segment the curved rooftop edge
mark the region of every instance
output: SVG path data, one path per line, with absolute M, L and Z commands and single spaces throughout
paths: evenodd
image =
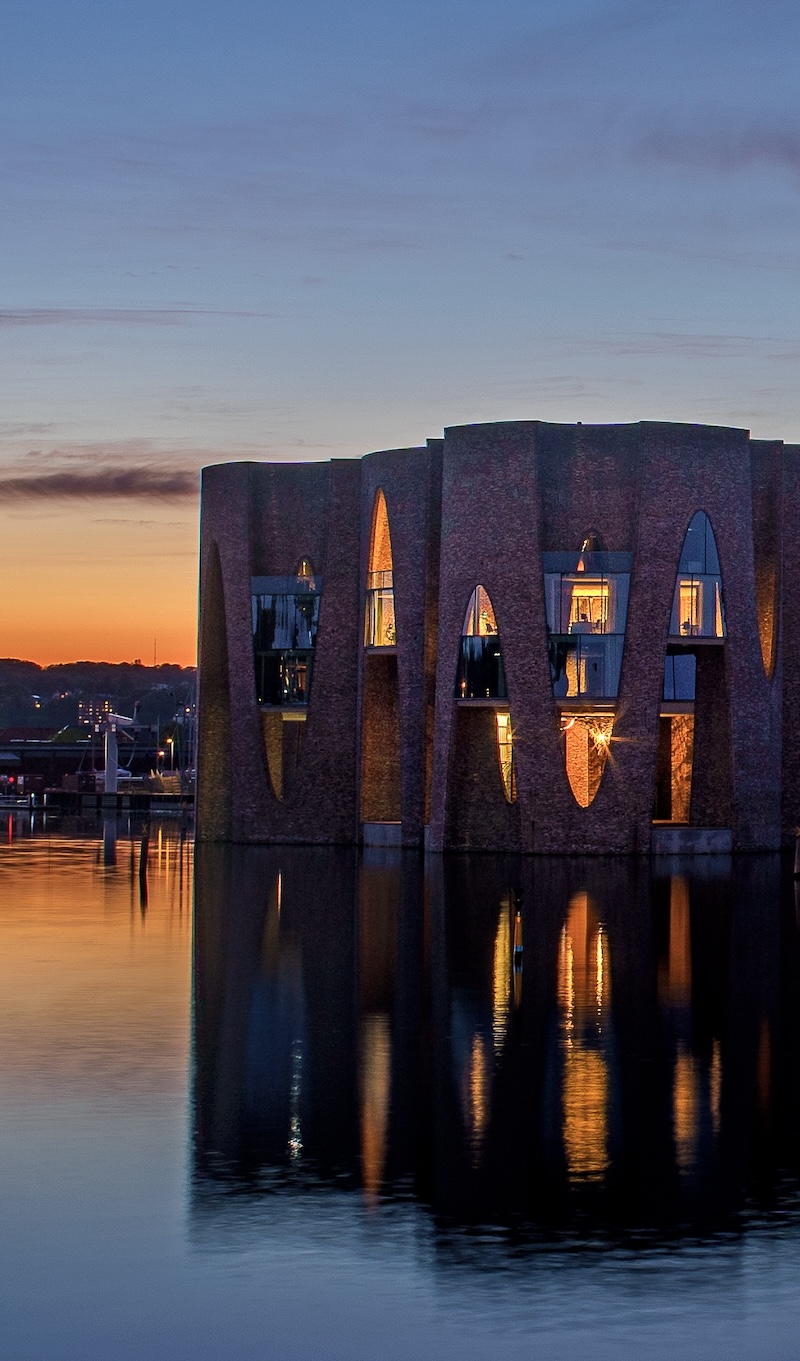
M 755 440 L 745 428 L 682 422 L 573 423 L 518 420 L 453 425 L 423 444 L 319 461 L 239 460 L 203 468 L 199 647 L 201 840 L 424 846 L 431 851 L 474 849 L 532 853 L 657 854 L 722 845 L 735 850 L 767 850 L 792 841 L 800 818 L 800 595 L 792 589 L 800 563 L 800 448 L 777 440 Z M 374 549 L 375 505 L 380 506 L 386 552 Z

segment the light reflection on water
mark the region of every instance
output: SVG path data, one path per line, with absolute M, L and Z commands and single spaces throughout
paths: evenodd
M 797 1291 L 800 1058 L 800 945 L 791 875 L 777 857 L 676 862 L 654 872 L 646 862 L 442 858 L 294 848 L 198 848 L 192 984 L 191 843 L 179 825 L 152 827 L 144 884 L 139 826 L 18 824 L 0 851 L 0 1142 L 2 1270 L 11 1307 L 0 1311 L 0 1351 L 15 1358 L 68 1357 L 389 1357 L 641 1356 L 792 1355 L 800 1319 Z

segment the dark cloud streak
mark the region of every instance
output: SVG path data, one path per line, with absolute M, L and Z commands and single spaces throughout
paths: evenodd
M 175 501 L 196 499 L 199 488 L 199 478 L 195 472 L 176 468 L 97 468 L 90 471 L 63 469 L 38 475 L 21 475 L 0 477 L 0 505 L 27 500 L 73 500 L 132 499 L 142 501 Z
M 0 309 L 0 329 L 23 327 L 70 324 L 87 325 L 128 325 L 161 326 L 180 325 L 190 319 L 215 317 L 236 318 L 275 319 L 279 314 L 267 312 L 185 308 L 159 308 L 151 309 L 129 308 L 91 308 L 70 307 L 56 308 Z
M 706 131 L 667 129 L 655 130 L 639 142 L 636 159 L 710 172 L 731 173 L 764 166 L 774 167 L 796 173 L 800 170 L 800 131 L 796 129 L 750 128 L 751 129 Z

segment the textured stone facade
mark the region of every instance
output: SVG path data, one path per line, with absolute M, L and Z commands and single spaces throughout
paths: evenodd
M 767 849 L 791 838 L 800 817 L 800 606 L 791 589 L 800 565 L 800 448 L 751 439 L 743 429 L 646 422 L 623 426 L 553 425 L 534 421 L 455 427 L 427 445 L 318 464 L 229 464 L 206 468 L 202 481 L 198 836 L 207 841 L 357 843 L 373 824 L 399 824 L 402 844 L 434 850 L 473 848 L 548 853 L 649 852 L 654 815 L 697 828 L 729 828 L 737 849 Z M 551 675 L 542 555 L 576 553 L 592 533 L 608 555 L 630 555 L 629 597 L 618 692 L 599 705 L 559 702 Z M 311 688 L 302 713 L 258 704 L 254 679 L 252 579 L 289 578 L 306 559 L 322 582 Z M 709 518 L 719 555 L 726 637 L 670 640 L 670 620 L 686 530 L 698 510 Z M 467 604 L 479 583 L 490 597 L 502 652 L 505 695 L 461 700 L 455 687 Z M 364 643 L 376 497 L 383 492 L 391 539 L 394 645 L 375 648 Z M 665 706 L 665 658 L 675 651 L 692 653 L 696 675 L 693 704 Z M 509 713 L 513 733 L 514 797 L 504 787 L 497 742 L 498 712 Z M 597 723 L 583 776 L 566 768 L 587 743 L 583 729 L 564 735 L 574 718 Z

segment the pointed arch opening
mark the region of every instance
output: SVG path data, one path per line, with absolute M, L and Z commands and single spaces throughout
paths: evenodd
M 401 822 L 401 753 L 399 684 L 393 576 L 393 560 L 386 497 L 379 487 L 374 499 L 367 570 L 365 622 L 361 743 L 361 822 L 365 842 L 389 835 L 385 824 L 394 824 L 398 829 Z
M 610 713 L 563 713 L 561 719 L 566 772 L 573 796 L 580 807 L 587 808 L 597 795 L 609 755 L 613 737 L 614 715 Z
M 494 608 L 488 593 L 482 585 L 477 585 L 470 599 L 463 624 L 455 689 L 456 698 L 463 700 L 507 699 L 507 693 L 501 645 Z
M 711 638 L 724 639 L 727 634 L 723 600 L 721 571 L 715 536 L 707 512 L 700 510 L 694 514 L 687 530 L 679 562 L 670 625 L 670 636 L 674 638 Z
M 678 566 L 669 628 L 656 761 L 653 820 L 709 828 L 729 826 L 732 806 L 732 759 L 729 690 L 725 641 L 727 633 L 720 561 L 714 532 L 708 513 L 699 509 L 692 517 L 685 535 Z
M 393 564 L 391 540 L 386 499 L 383 491 L 380 487 L 376 492 L 372 519 L 367 580 L 365 626 L 365 646 L 372 648 L 387 648 L 396 646 L 397 640 L 393 580 Z

